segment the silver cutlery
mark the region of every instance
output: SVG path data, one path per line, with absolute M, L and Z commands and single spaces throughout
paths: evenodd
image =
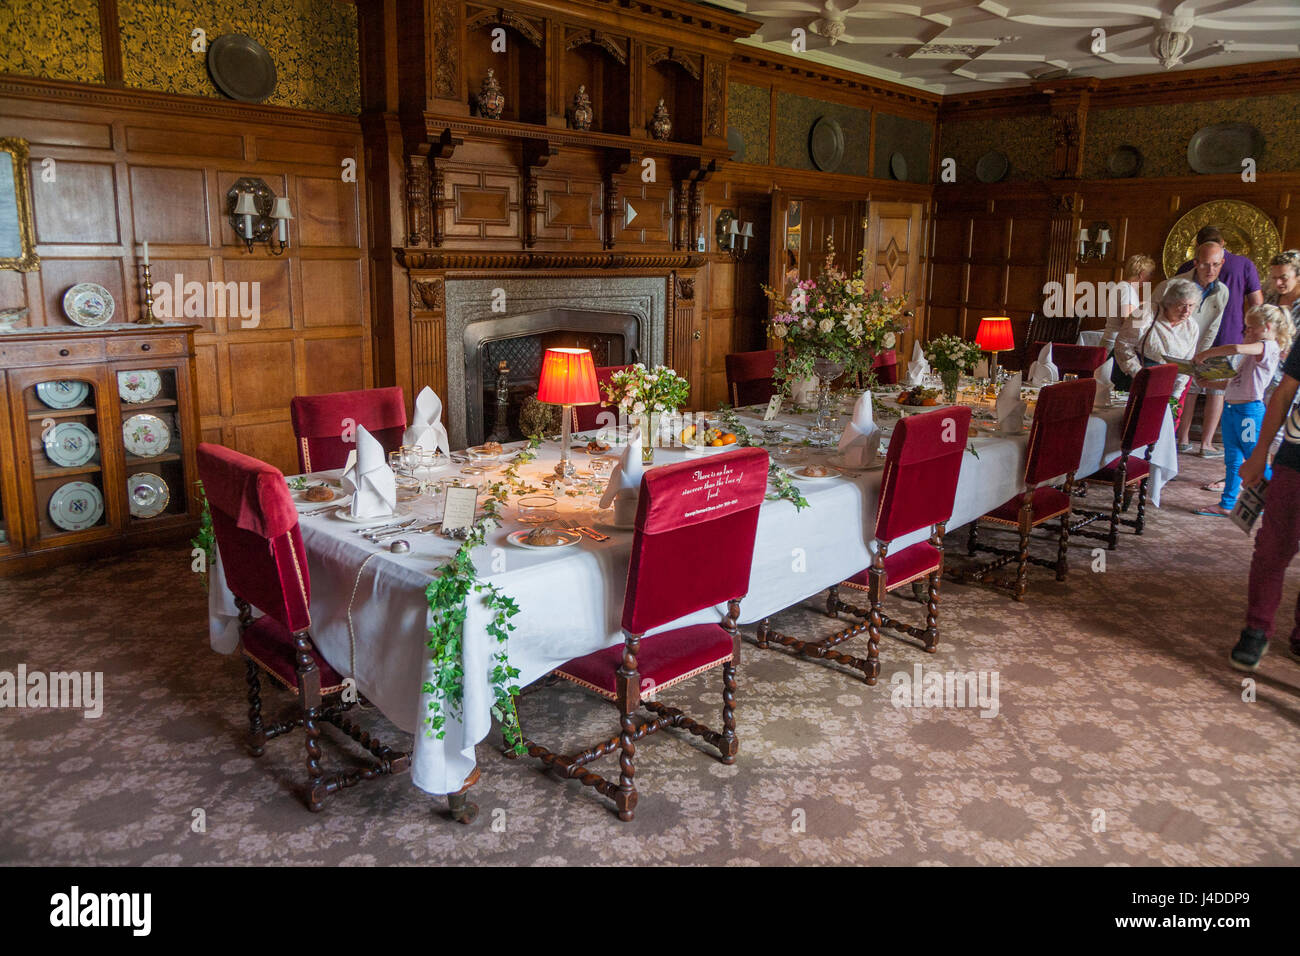
M 321 507 L 299 512 L 299 516 L 311 516 L 330 511 L 336 510 L 340 505 L 337 503 L 331 503 L 331 504 Z
M 419 521 L 418 515 L 412 517 L 393 522 L 389 522 L 379 526 L 356 529 L 354 529 L 355 533 L 368 537 L 374 534 L 394 529 L 399 529 Z
M 373 543 L 378 543 L 389 538 L 394 538 L 404 534 L 409 534 L 422 533 L 428 530 L 433 525 L 427 525 L 419 527 L 413 527 L 409 525 L 371 535 L 366 535 L 365 538 Z

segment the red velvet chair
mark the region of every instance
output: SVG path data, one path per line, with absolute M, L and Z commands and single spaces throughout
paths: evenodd
M 617 418 L 618 410 L 617 405 L 610 405 L 604 402 L 606 387 L 615 373 L 628 369 L 630 365 L 595 367 L 596 378 L 602 400 L 601 404 L 573 406 L 573 432 L 588 431 L 601 427 L 600 414 L 605 413 L 613 413 Z
M 777 390 L 774 381 L 776 361 L 779 354 L 777 350 L 762 350 L 752 352 L 730 353 L 725 356 L 725 368 L 730 400 L 733 407 L 752 405 L 768 402 Z
M 348 422 L 363 426 L 379 441 L 387 452 L 399 449 L 407 423 L 403 392 L 400 386 L 294 397 L 290 403 L 292 424 L 297 441 L 301 472 L 323 471 L 342 468 L 355 444 L 342 440 Z
M 896 426 L 885 461 L 875 527 L 876 554 L 871 566 L 830 589 L 826 609 L 833 618 L 842 610 L 863 618 L 864 622 L 817 641 L 803 641 L 772 630 L 765 619 L 757 629 L 757 645 L 765 649 L 773 640 L 808 657 L 828 659 L 864 672 L 867 685 L 876 684 L 880 668 L 878 653 L 882 626 L 922 639 L 926 652 L 936 651 L 938 638 L 938 596 L 943 564 L 942 539 L 951 514 L 971 417 L 971 408 L 956 406 L 901 419 Z M 926 580 L 927 624 L 922 629 L 893 619 L 884 613 L 884 597 L 890 591 Z M 840 653 L 833 648 L 867 630 L 868 650 L 866 659 Z M 841 585 L 868 594 L 869 611 L 843 602 L 838 595 Z M 890 552 L 892 540 L 929 528 L 930 538 Z
M 1117 548 L 1119 524 L 1133 527 L 1136 536 L 1144 532 L 1146 500 L 1152 447 L 1159 437 L 1177 374 L 1177 367 L 1172 363 L 1142 368 L 1134 378 L 1125 413 L 1120 456 L 1083 480 L 1088 484 L 1109 484 L 1113 490 L 1112 506 L 1109 512 L 1110 526 L 1108 532 L 1082 530 L 1086 525 L 1108 516 L 1106 512 L 1080 511 L 1086 517 L 1071 528 L 1074 533 L 1107 541 L 1108 551 Z M 1135 485 L 1138 489 L 1138 507 L 1135 519 L 1120 518 L 1121 511 L 1128 512 Z M 1130 460 L 1132 453 L 1145 446 L 1144 458 Z
M 525 736 L 527 752 L 566 777 L 576 778 L 614 801 L 620 820 L 631 820 L 638 797 L 634 779 L 635 742 L 666 727 L 681 727 L 718 748 L 723 764 L 733 763 L 738 749 L 734 712 L 740 600 L 748 590 L 758 513 L 768 484 L 768 454 L 761 449 L 748 448 L 700 461 L 688 461 L 648 470 L 642 482 L 622 615 L 623 643 L 567 662 L 554 673 L 613 701 L 620 710 L 621 733 L 570 757 L 554 753 Z M 654 699 L 662 690 L 719 665 L 722 669 L 722 732 L 716 732 Z M 724 602 L 729 606 L 721 624 L 704 623 L 674 628 L 644 637 L 645 632 Z M 620 753 L 620 775 L 616 783 L 587 769 L 586 764 L 617 749 Z M 656 716 L 646 722 L 635 719 L 639 705 Z M 721 496 L 707 497 L 710 488 L 722 490 Z M 716 484 L 727 468 L 727 484 Z M 691 559 L 706 554 L 707 562 Z
M 1075 472 L 1078 468 L 1096 391 L 1096 382 L 1089 377 L 1044 387 L 1040 393 L 1029 438 L 1024 492 L 971 523 L 968 546 L 969 555 L 984 551 L 1000 555 L 995 561 L 961 574 L 962 580 L 981 580 L 993 571 L 1013 561 L 1017 563 L 1017 576 L 1011 584 L 1012 594 L 1017 601 L 1022 600 L 1027 586 L 1027 565 L 1031 563 L 1055 569 L 1057 581 L 1064 581 L 1068 570 L 1067 553 Z M 1060 521 L 1056 561 L 1029 556 L 1030 531 L 1058 516 Z M 978 544 L 979 520 L 1019 531 L 1019 549 L 1013 550 Z M 1063 490 L 1052 487 L 1048 483 L 1065 476 Z
M 1099 346 L 1088 346 L 1060 343 L 1051 343 L 1053 350 L 1053 361 L 1062 375 L 1073 374 L 1079 377 L 1092 377 L 1095 370 L 1105 363 L 1108 356 L 1107 350 Z M 1048 342 L 1036 342 L 1031 354 L 1036 357 Z
M 890 349 L 877 354 L 874 358 L 872 369 L 877 385 L 894 384 L 898 383 L 898 364 L 896 350 Z
M 282 473 L 272 466 L 219 445 L 199 443 L 196 462 L 210 511 L 222 569 L 239 611 L 240 650 L 245 658 L 249 700 L 249 752 L 255 757 L 263 755 L 267 741 L 301 726 L 305 729 L 308 775 L 307 806 L 318 812 L 329 794 L 372 777 L 409 770 L 409 754 L 389 749 L 359 729 L 343 715 L 356 704 L 343 701 L 344 679 L 318 654 L 310 635 L 310 582 L 297 513 Z M 362 745 L 377 761 L 328 776 L 320 766 L 320 721 L 330 722 Z M 299 710 L 276 723 L 263 724 L 259 674 L 298 694 Z

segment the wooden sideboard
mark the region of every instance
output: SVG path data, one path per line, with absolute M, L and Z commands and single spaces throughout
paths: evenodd
M 0 333 L 0 576 L 190 536 L 196 530 L 201 507 L 196 491 L 195 449 L 199 440 L 193 334 L 197 326 L 172 323 L 154 326 L 116 325 L 93 329 L 49 327 Z

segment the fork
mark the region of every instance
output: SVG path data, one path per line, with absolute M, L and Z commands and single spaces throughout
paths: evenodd
M 406 534 L 424 533 L 435 524 L 431 524 L 418 528 L 406 526 L 372 535 L 365 535 L 366 539 L 373 543 L 379 543 L 380 541 Z
M 376 527 L 354 529 L 355 533 L 368 537 L 374 534 L 394 529 L 399 529 L 419 521 L 418 515 L 409 518 L 387 523 Z

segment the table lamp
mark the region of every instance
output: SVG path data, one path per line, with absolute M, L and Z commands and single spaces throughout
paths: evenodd
M 995 316 L 982 318 L 975 339 L 980 349 L 992 353 L 993 359 L 992 379 L 996 382 L 1000 374 L 997 356 L 1000 351 L 1014 349 L 1014 339 L 1010 316 Z
M 562 456 L 554 471 L 557 475 L 567 480 L 574 476 L 575 469 L 569 458 L 571 435 L 572 405 L 599 403 L 600 397 L 591 350 L 578 348 L 549 348 L 544 354 L 537 398 L 538 402 L 562 405 Z

